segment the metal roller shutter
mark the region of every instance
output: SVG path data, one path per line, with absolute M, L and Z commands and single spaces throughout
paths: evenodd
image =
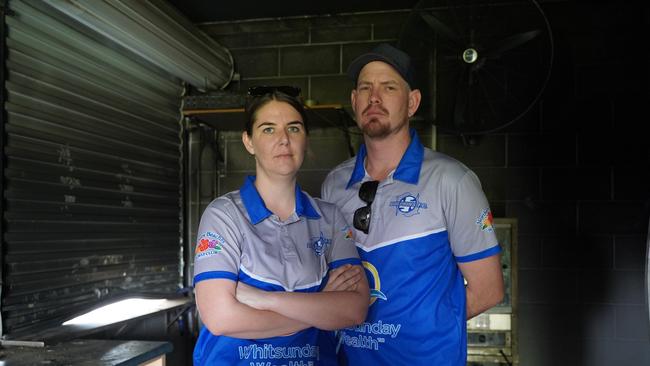
M 4 188 L 2 330 L 5 335 L 21 335 L 54 324 L 107 298 L 128 292 L 175 292 L 181 285 L 181 150 L 180 103 L 183 90 L 181 80 L 41 1 L 9 1 L 10 14 L 5 17 L 7 35 L 4 167 Z

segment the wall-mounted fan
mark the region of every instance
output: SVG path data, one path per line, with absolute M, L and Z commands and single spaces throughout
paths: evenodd
M 413 57 L 420 89 L 423 93 L 422 117 L 432 121 L 440 131 L 466 136 L 486 134 L 499 130 L 513 123 L 529 111 L 538 100 L 545 87 L 551 72 L 553 56 L 553 41 L 550 26 L 539 4 L 533 0 L 493 1 L 479 0 L 421 0 L 415 5 L 401 33 L 399 46 Z

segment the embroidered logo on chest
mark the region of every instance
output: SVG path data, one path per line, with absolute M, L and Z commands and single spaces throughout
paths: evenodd
M 389 204 L 390 207 L 395 207 L 396 211 L 395 212 L 396 215 L 401 214 L 407 217 L 419 214 L 419 209 L 427 209 L 427 204 L 419 200 L 419 194 L 416 196 L 410 193 L 411 192 L 407 192 L 397 197 L 396 201 L 391 201 Z
M 331 244 L 332 240 L 328 238 L 327 239 L 321 231 L 319 237 L 312 237 L 307 245 L 307 247 L 313 249 L 316 255 L 318 256 L 322 256 L 325 251 L 326 251 L 328 246 Z
M 381 291 L 381 282 L 379 273 L 375 266 L 371 263 L 367 261 L 362 261 L 362 264 L 366 272 L 369 284 L 370 290 L 370 307 L 379 299 L 388 300 L 387 296 Z

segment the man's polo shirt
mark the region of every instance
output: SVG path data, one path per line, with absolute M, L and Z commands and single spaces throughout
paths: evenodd
M 423 147 L 413 129 L 410 144 L 396 169 L 380 183 L 371 207 L 372 211 L 368 235 L 355 229 L 355 238 L 369 282 L 371 293 L 371 303 L 365 323 L 342 331 L 340 341 L 350 365 L 466 365 L 466 297 L 463 277 L 456 263 L 475 261 L 498 253 L 500 249 L 492 225 L 492 218 L 488 204 L 476 175 L 459 162 L 445 155 Z M 350 225 L 356 209 L 366 205 L 358 196 L 361 183 L 371 179 L 365 171 L 364 164 L 366 149 L 362 146 L 357 156 L 339 165 L 327 176 L 322 189 L 323 198 L 338 205 Z
M 194 282 L 213 279 L 228 279 L 241 282 L 268 291 L 291 291 L 316 292 L 325 286 L 328 270 L 347 263 L 360 264 L 358 254 L 352 240 L 352 232 L 335 205 L 310 197 L 296 185 L 296 211 L 284 222 L 267 209 L 254 184 L 254 177 L 248 177 L 239 191 L 231 192 L 214 200 L 203 213 L 199 227 L 194 265 Z M 194 365 L 294 365 L 301 366 L 334 364 L 334 343 L 331 333 L 311 328 L 286 336 L 261 339 L 240 339 L 223 336 L 213 336 L 205 326 L 201 332 L 194 351 Z

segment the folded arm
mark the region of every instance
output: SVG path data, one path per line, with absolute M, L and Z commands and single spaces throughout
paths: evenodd
M 290 292 L 270 292 L 259 290 L 241 283 L 238 284 L 236 297 L 239 301 L 262 311 L 268 311 L 282 315 L 295 321 L 302 322 L 321 329 L 334 330 L 362 323 L 366 316 L 369 302 L 369 291 L 366 277 L 360 264 L 343 268 L 337 272 L 332 271 L 326 291 L 314 293 Z M 330 291 L 330 284 L 337 281 L 341 282 L 340 287 Z M 337 273 L 343 274 L 336 278 Z
M 202 321 L 211 332 L 216 335 L 224 335 L 236 338 L 263 338 L 287 335 L 307 328 L 314 325 L 308 322 L 303 322 L 283 315 L 277 312 L 257 309 L 245 304 L 237 299 L 237 289 L 239 289 L 239 296 L 243 296 L 242 288 L 247 288 L 263 294 L 264 291 L 257 290 L 245 285 L 237 287 L 237 282 L 226 279 L 217 279 L 198 282 L 195 287 L 196 301 Z M 330 271 L 328 282 L 323 291 L 327 292 L 344 291 L 355 292 L 364 287 L 367 289 L 367 281 L 362 271 L 349 265 Z M 365 307 L 368 303 L 368 297 L 366 297 Z
M 240 303 L 236 298 L 236 292 L 237 282 L 226 279 L 214 279 L 198 282 L 195 287 L 196 301 L 201 318 L 207 328 L 215 335 L 223 335 L 236 338 L 263 338 L 287 335 L 309 327 L 309 324 L 288 318 L 272 311 L 262 311 Z

